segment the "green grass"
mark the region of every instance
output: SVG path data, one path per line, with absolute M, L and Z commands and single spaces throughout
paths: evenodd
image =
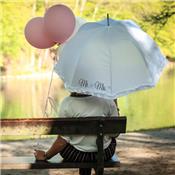
M 175 87 L 174 85 L 175 81 L 175 74 L 173 70 L 173 73 L 169 75 L 169 71 L 166 71 L 164 75 L 161 78 L 159 82 L 155 87 L 151 89 L 138 92 L 131 94 L 126 97 L 123 97 L 119 99 L 119 106 L 121 111 L 121 115 L 125 115 L 128 116 L 127 130 L 131 131 L 135 130 L 146 129 L 160 128 L 165 127 L 175 126 L 175 93 L 174 95 Z

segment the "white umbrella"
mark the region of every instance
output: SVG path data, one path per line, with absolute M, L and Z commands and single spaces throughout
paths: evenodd
M 161 53 L 160 50 L 154 41 L 136 24 L 130 20 L 120 20 L 106 19 L 98 22 L 86 23 L 80 27 L 76 35 L 69 40 L 64 46 L 62 50 L 59 54 L 59 60 L 55 67 L 56 73 L 64 80 L 65 88 L 72 92 L 76 92 L 88 94 L 110 99 L 114 99 L 120 96 L 123 96 L 135 91 L 155 86 L 165 65 L 166 65 L 167 61 Z

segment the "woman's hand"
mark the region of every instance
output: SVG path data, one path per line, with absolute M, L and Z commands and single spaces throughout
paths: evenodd
M 51 158 L 64 149 L 67 144 L 67 141 L 65 140 L 60 136 L 58 136 L 54 143 L 52 145 L 47 152 L 45 152 L 41 150 L 36 150 L 35 148 L 34 156 L 35 154 L 36 160 L 47 160 Z
M 35 149 L 34 155 L 37 161 L 38 160 L 46 160 L 46 155 L 45 151 L 39 150 L 37 150 Z

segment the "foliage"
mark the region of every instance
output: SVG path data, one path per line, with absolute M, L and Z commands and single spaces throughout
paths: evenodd
M 143 16 L 144 21 L 148 23 L 148 27 L 147 29 L 148 33 L 152 34 L 152 35 L 154 39 L 160 46 L 164 52 L 166 56 L 172 60 L 175 60 L 175 34 L 174 30 L 175 26 L 175 2 L 173 1 L 165 1 L 160 3 L 160 10 L 157 12 L 152 12 L 151 14 Z
M 0 23 L 2 28 L 1 45 L 1 49 L 2 55 L 1 53 L 0 63 L 5 65 L 5 66 L 10 63 L 18 62 L 23 54 L 24 53 L 29 54 L 24 56 L 28 58 L 30 54 L 29 50 L 31 46 L 26 42 L 24 35 L 24 29 L 27 22 L 35 14 L 32 14 L 32 10 L 31 10 L 35 1 L 33 0 L 29 2 L 24 1 L 26 0 L 13 1 L 9 0 L 10 1 L 1 1 L 2 15 L 2 17 Z M 37 13 L 40 9 L 38 5 L 37 9 Z
M 163 53 L 170 59 L 174 61 L 175 59 L 175 16 L 175 1 L 163 1 L 159 0 L 151 1 L 150 0 L 144 1 L 114 0 L 71 0 L 64 0 L 60 1 L 52 0 L 0 0 L 0 6 L 2 13 L 0 20 L 0 31 L 1 29 L 0 38 L 1 38 L 0 45 L 1 43 L 0 52 L 0 66 L 6 67 L 10 64 L 14 63 L 18 64 L 22 61 L 22 64 L 31 64 L 32 60 L 32 53 L 36 59 L 33 62 L 38 64 L 38 60 L 39 58 L 37 49 L 33 49 L 26 41 L 24 35 L 24 29 L 27 22 L 32 18 L 36 16 L 43 16 L 46 8 L 47 8 L 55 4 L 62 3 L 70 7 L 74 11 L 75 15 L 80 16 L 84 18 L 88 21 L 94 21 L 99 20 L 106 17 L 106 14 L 109 13 L 110 17 L 116 19 L 132 19 L 142 27 L 157 43 L 160 47 Z M 25 62 L 20 60 L 25 58 Z
M 2 52 L 4 57 L 8 57 L 9 56 L 14 59 L 17 58 L 18 55 L 24 43 L 23 33 L 23 29 L 25 22 L 26 24 L 27 17 L 29 17 L 29 13 L 27 13 L 29 11 L 29 7 L 24 5 L 24 2 L 21 1 L 21 2 L 14 3 L 10 2 L 3 2 L 5 1 L 1 2 L 2 10 L 2 15 L 3 15 L 1 20 L 2 30 L 2 48 L 1 48 L 3 52 Z M 26 13 L 22 13 L 25 15 L 21 15 L 21 10 L 24 10 Z M 23 7 L 23 9 L 20 8 Z

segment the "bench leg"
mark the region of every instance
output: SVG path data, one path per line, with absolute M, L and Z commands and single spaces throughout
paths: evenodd
M 91 168 L 80 168 L 79 170 L 79 174 L 82 175 L 91 175 Z
M 95 171 L 96 175 L 103 175 L 104 173 L 104 168 L 99 168 L 95 169 Z

